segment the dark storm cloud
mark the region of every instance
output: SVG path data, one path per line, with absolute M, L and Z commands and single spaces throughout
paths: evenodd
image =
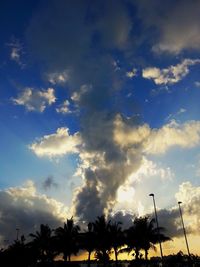
M 140 0 L 136 1 L 131 1 L 137 4 L 137 7 L 139 11 L 138 13 L 141 20 L 146 29 L 151 29 L 151 36 L 147 35 L 151 39 L 152 47 L 155 52 L 166 52 L 174 54 L 178 54 L 185 50 L 199 50 L 200 44 L 200 22 L 199 18 L 200 2 L 197 0 L 193 0 L 189 1 L 185 0 L 179 0 L 175 1 L 171 0 L 167 1 L 154 0 L 150 1 L 146 0 Z M 153 35 L 152 29 L 152 25 L 155 31 Z
M 123 229 L 127 229 L 133 225 L 133 223 L 135 216 L 132 214 L 122 211 L 119 211 L 114 214 L 109 216 L 108 219 L 112 220 L 110 221 L 118 222 L 122 223 L 121 226 Z
M 60 225 L 64 219 L 62 216 L 60 208 L 60 203 L 52 199 L 48 198 L 44 195 L 37 194 L 33 183 L 29 181 L 24 187 L 10 188 L 4 191 L 0 191 L 0 237 L 1 241 L 5 240 L 9 240 L 10 244 L 16 237 L 16 228 L 20 229 L 19 235 L 23 235 L 28 236 L 28 234 L 37 231 L 41 223 L 47 224 L 53 228 L 60 226 Z
M 58 186 L 58 182 L 57 184 L 54 180 L 54 177 L 53 176 L 49 176 L 43 181 L 42 186 L 44 190 L 48 190 L 52 188 L 53 186 L 53 188 L 57 188 Z
M 164 209 L 158 211 L 159 224 L 160 226 L 165 228 L 166 230 L 166 234 L 170 237 L 172 238 L 181 236 L 183 234 L 180 223 L 180 217 L 179 210 L 177 209 L 170 210 Z
M 46 63 L 48 73 L 57 73 L 61 71 L 67 70 L 68 74 L 67 84 L 71 93 L 71 97 L 79 109 L 84 111 L 84 116 L 81 116 L 81 134 L 84 145 L 84 149 L 80 153 L 81 161 L 82 175 L 84 182 L 83 187 L 77 191 L 74 203 L 75 209 L 78 216 L 85 220 L 94 218 L 111 208 L 115 201 L 117 189 L 123 184 L 130 173 L 137 169 L 141 162 L 141 144 L 129 151 L 129 148 L 121 149 L 116 143 L 113 137 L 116 117 L 118 112 L 113 100 L 115 93 L 122 86 L 123 74 L 119 68 L 116 72 L 115 60 L 113 54 L 114 50 L 123 54 L 129 45 L 129 38 L 133 25 L 127 4 L 123 1 L 114 1 L 51 1 L 49 5 L 41 10 L 33 19 L 28 30 L 28 38 L 32 52 L 36 55 L 38 59 Z M 89 167 L 84 167 L 86 162 L 85 154 L 90 154 Z M 120 86 L 116 85 L 119 81 Z

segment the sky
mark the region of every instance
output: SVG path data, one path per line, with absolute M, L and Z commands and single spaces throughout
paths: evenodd
M 177 202 L 182 201 L 182 209 L 191 252 L 200 253 L 198 246 L 200 223 L 200 108 L 199 104 L 200 92 L 200 22 L 199 18 L 200 4 L 198 0 L 178 0 L 174 1 L 144 0 L 66 0 L 45 0 L 15 1 L 8 0 L 0 2 L 0 30 L 1 34 L 0 53 L 0 235 L 1 246 L 11 243 L 16 237 L 16 228 L 20 228 L 20 234 L 28 234 L 35 231 L 41 223 L 47 223 L 53 228 L 61 225 L 66 219 L 73 217 L 81 225 L 103 214 L 123 222 L 125 227 L 129 225 L 133 217 L 153 214 L 153 203 L 148 194 L 154 193 L 158 212 L 159 224 L 167 229 L 167 233 L 174 240 L 164 245 L 164 254 L 186 251 Z

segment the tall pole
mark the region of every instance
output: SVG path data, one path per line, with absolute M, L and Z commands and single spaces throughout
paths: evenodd
M 17 228 L 16 229 L 16 240 L 18 241 L 19 234 L 19 230 L 21 229 Z
M 153 199 L 154 208 L 156 221 L 158 233 L 159 243 L 160 249 L 161 259 L 163 259 L 162 245 L 161 244 L 160 233 L 159 228 L 158 219 L 156 207 L 154 195 L 153 193 L 149 194 L 149 197 L 150 195 Z
M 190 254 L 188 242 L 186 234 L 186 232 L 183 219 L 181 207 L 182 202 L 180 201 L 178 202 L 180 214 L 183 230 L 185 239 L 188 255 L 190 256 Z

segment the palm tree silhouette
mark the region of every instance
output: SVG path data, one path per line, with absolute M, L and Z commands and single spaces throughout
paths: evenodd
M 109 234 L 111 245 L 114 250 L 115 256 L 116 266 L 118 266 L 118 249 L 124 245 L 125 244 L 124 235 L 121 226 L 122 223 L 118 222 L 114 222 L 109 225 Z
M 41 262 L 44 262 L 53 261 L 53 258 L 57 255 L 53 246 L 53 242 L 52 231 L 48 225 L 41 224 L 40 227 L 40 231 L 36 231 L 36 233 L 35 234 L 31 233 L 30 235 L 33 239 L 33 241 L 29 243 L 29 246 L 31 246 L 33 250 L 37 251 L 38 253 L 38 257 Z
M 88 267 L 90 267 L 91 257 L 91 252 L 95 250 L 96 244 L 95 234 L 94 232 L 93 225 L 90 221 L 87 226 L 87 231 L 83 233 L 80 234 L 80 242 L 81 248 L 85 249 L 88 253 Z
M 80 228 L 79 226 L 74 224 L 73 217 L 71 219 L 67 219 L 67 220 L 63 227 L 58 227 L 60 228 L 55 229 L 55 234 L 57 242 L 58 247 L 58 251 L 61 253 L 63 253 L 63 259 L 66 261 L 71 261 L 71 255 L 74 254 L 76 255 L 79 249 L 78 242 L 78 234 L 80 230 Z
M 159 243 L 159 240 L 163 242 L 170 240 L 172 240 L 168 237 L 163 234 L 164 230 L 166 230 L 162 227 L 158 227 L 160 228 L 155 227 L 155 219 L 151 219 L 151 220 L 146 216 L 144 217 L 135 218 L 135 219 L 132 226 L 128 229 L 126 233 L 127 237 L 126 239 L 128 247 L 129 250 L 134 249 L 135 253 L 135 257 L 137 261 L 139 258 L 140 250 L 144 250 L 145 254 L 145 260 L 148 260 L 148 252 L 151 248 L 155 250 L 156 249 L 155 244 Z
M 103 262 L 103 265 L 106 266 L 106 264 L 109 259 L 109 255 L 111 248 L 111 244 L 109 236 L 110 222 L 111 221 L 106 221 L 105 217 L 103 214 L 102 216 L 98 216 L 94 223 L 93 224 L 94 234 L 96 241 L 96 258 Z

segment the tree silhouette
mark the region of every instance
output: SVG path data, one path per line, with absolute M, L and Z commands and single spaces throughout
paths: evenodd
M 159 241 L 163 241 L 162 242 L 170 240 L 172 240 L 168 237 L 163 234 L 164 230 L 166 230 L 162 227 L 158 227 L 160 228 L 155 227 L 155 220 L 153 219 L 150 220 L 147 216 L 143 217 L 135 218 L 135 219 L 132 226 L 126 231 L 126 241 L 128 246 L 128 250 L 134 249 L 135 253 L 135 257 L 137 261 L 139 258 L 140 250 L 144 250 L 145 254 L 145 258 L 147 261 L 148 257 L 148 252 L 151 248 L 155 250 L 156 249 L 155 244 L 159 243 Z
M 114 222 L 109 225 L 109 236 L 112 248 L 114 249 L 115 256 L 116 266 L 118 265 L 118 249 L 124 245 L 125 244 L 124 235 L 121 227 L 121 223 L 119 222 Z
M 109 259 L 109 254 L 111 249 L 111 245 L 109 233 L 110 225 L 110 221 L 106 221 L 105 216 L 104 215 L 97 217 L 97 218 L 93 224 L 94 233 L 96 241 L 96 255 L 95 253 L 96 258 L 103 262 L 104 267 L 105 266 Z
M 80 228 L 78 225 L 74 225 L 74 222 L 72 217 L 71 219 L 67 219 L 67 222 L 63 224 L 65 225 L 62 227 L 58 227 L 60 228 L 55 229 L 55 234 L 57 242 L 58 250 L 61 253 L 63 253 L 63 259 L 66 261 L 71 261 L 71 256 L 72 254 L 76 255 L 79 249 L 78 242 L 78 234 L 80 230 Z
M 40 231 L 36 231 L 36 233 L 35 234 L 31 233 L 30 235 L 33 239 L 33 241 L 29 243 L 29 246 L 31 246 L 33 250 L 37 251 L 38 253 L 38 257 L 41 262 L 46 262 L 53 261 L 53 258 L 56 256 L 57 252 L 55 251 L 53 239 L 54 239 L 52 235 L 52 231 L 48 225 L 41 224 L 40 227 Z
M 96 246 L 96 242 L 95 235 L 93 227 L 93 225 L 90 221 L 87 226 L 87 231 L 83 233 L 80 234 L 80 244 L 81 248 L 85 249 L 88 253 L 88 267 L 90 267 L 91 255 L 92 251 L 94 251 Z

